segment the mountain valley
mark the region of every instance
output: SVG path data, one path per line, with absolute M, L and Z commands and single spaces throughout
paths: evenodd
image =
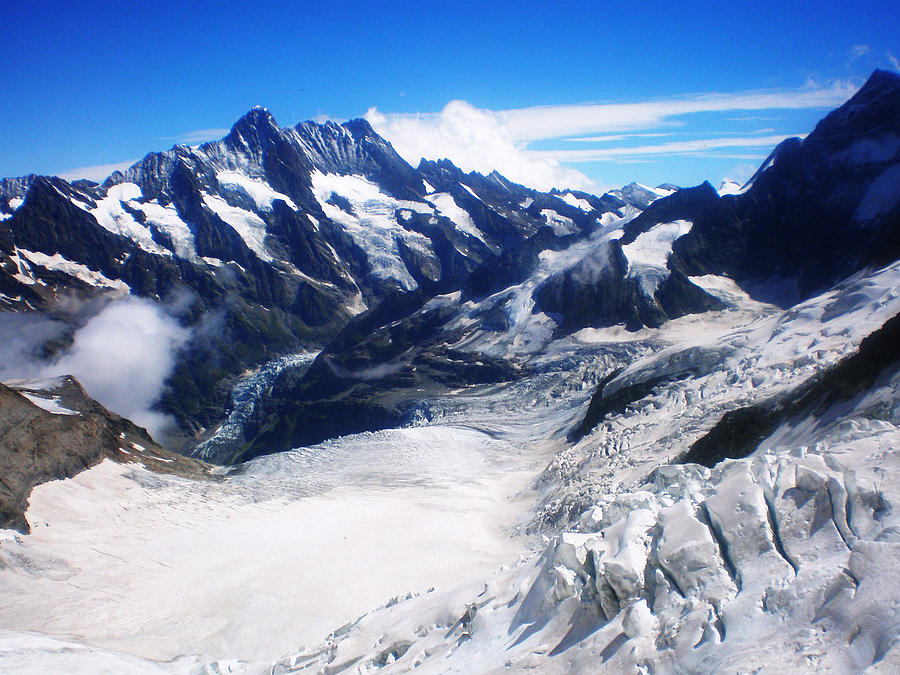
M 0 342 L 5 350 L 0 393 L 0 550 L 0 669 L 11 672 L 258 673 L 317 672 L 895 672 L 900 666 L 900 481 L 900 75 L 878 69 L 851 99 L 825 117 L 806 137 L 783 140 L 744 186 L 629 185 L 597 196 L 580 190 L 537 191 L 493 173 L 464 172 L 445 159 L 410 165 L 363 119 L 279 127 L 265 108 L 252 108 L 221 140 L 152 154 L 101 183 L 34 175 L 0 181 Z

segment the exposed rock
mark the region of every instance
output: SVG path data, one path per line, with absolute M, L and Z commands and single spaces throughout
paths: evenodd
M 201 478 L 209 476 L 209 465 L 170 452 L 155 443 L 145 430 L 108 410 L 88 397 L 76 380 L 68 376 L 50 381 L 0 384 L 0 528 L 12 528 L 28 533 L 29 526 L 24 516 L 29 495 L 33 487 L 47 481 L 69 478 L 107 458 L 120 462 L 138 462 L 155 471 Z

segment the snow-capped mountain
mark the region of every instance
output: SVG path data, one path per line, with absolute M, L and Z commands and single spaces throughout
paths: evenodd
M 670 319 L 729 307 L 734 291 L 786 308 L 861 270 L 900 258 L 900 202 L 898 198 L 900 85 L 896 75 L 878 71 L 850 101 L 826 117 L 806 139 L 783 141 L 740 194 L 720 196 L 710 184 L 674 191 L 631 185 L 617 193 L 633 202 L 624 212 L 601 214 L 592 231 L 570 240 L 531 238 L 517 267 L 531 276 L 508 280 L 501 289 L 463 286 L 454 294 L 444 287 L 424 287 L 402 301 L 354 318 L 308 370 L 284 372 L 275 383 L 271 395 L 257 412 L 260 422 L 248 425 L 250 448 L 244 456 L 316 442 L 334 435 L 393 426 L 418 414 L 423 392 L 444 391 L 466 385 L 511 379 L 528 370 L 553 340 L 586 330 L 623 324 L 627 330 L 661 326 Z
M 541 193 L 510 183 L 499 175 L 465 174 L 448 162 L 423 162 L 413 169 L 362 119 L 343 124 L 307 122 L 282 130 L 266 110 L 256 107 L 239 120 L 223 140 L 195 147 L 177 146 L 164 153 L 152 153 L 126 171 L 113 173 L 102 185 L 35 175 L 0 182 L 0 302 L 4 311 L 39 312 L 63 321 L 69 327 L 60 344 L 100 306 L 92 300 L 129 294 L 158 302 L 194 331 L 193 338 L 181 351 L 159 407 L 176 417 L 183 432 L 192 436 L 222 421 L 230 383 L 236 375 L 276 355 L 323 347 L 351 317 L 392 295 L 428 286 L 452 291 L 468 284 L 486 293 L 525 277 L 538 250 L 588 233 L 598 218 L 620 217 L 632 207 L 626 197 Z M 209 317 L 216 317 L 216 330 L 208 330 Z
M 535 192 L 494 175 L 465 174 L 447 161 L 407 165 L 362 121 L 280 129 L 263 109 L 253 109 L 223 141 L 156 154 L 100 185 L 31 177 L 3 182 L 1 235 L 6 318 L 45 312 L 77 330 L 111 296 L 149 297 L 191 329 L 164 401 L 181 420 L 210 427 L 193 452 L 206 460 L 243 463 L 201 482 L 188 471 L 156 472 L 173 457 L 144 443 L 139 428 L 114 426 L 110 446 L 84 462 L 113 457 L 68 479 L 34 487 L 24 516 L 32 533 L 0 532 L 0 585 L 14 601 L 0 604 L 0 669 L 184 673 L 363 672 L 896 672 L 900 667 L 900 511 L 900 327 L 900 75 L 877 71 L 849 102 L 828 115 L 805 139 L 785 141 L 741 188 L 628 186 L 600 197 L 577 191 Z M 35 423 L 20 446 L 70 425 L 125 423 L 69 396 L 74 382 L 24 383 L 0 391 L 0 404 Z M 44 352 L 66 352 L 68 335 L 53 335 Z M 157 463 L 132 463 L 123 453 L 152 451 Z

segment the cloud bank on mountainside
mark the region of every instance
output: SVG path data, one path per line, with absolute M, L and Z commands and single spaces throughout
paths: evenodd
M 12 314 L 6 317 L 0 335 L 0 381 L 15 378 L 44 378 L 70 374 L 80 381 L 89 395 L 113 411 L 148 429 L 158 439 L 166 434 L 173 422 L 170 417 L 154 409 L 163 391 L 165 382 L 174 369 L 177 352 L 189 339 L 191 331 L 183 327 L 160 306 L 148 300 L 128 296 L 109 303 L 74 333 L 71 344 L 53 358 L 42 358 L 41 351 L 46 342 L 63 338 L 65 328 L 62 323 L 40 316 Z

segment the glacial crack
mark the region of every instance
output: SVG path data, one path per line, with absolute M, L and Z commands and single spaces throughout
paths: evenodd
M 784 545 L 781 535 L 775 508 L 770 494 L 766 493 L 764 497 L 767 509 L 767 518 L 769 527 L 771 531 L 775 548 L 778 553 L 792 568 L 795 576 L 799 573 L 799 566 L 788 553 Z
M 698 520 L 707 526 L 717 546 L 719 556 L 723 562 L 725 568 L 736 587 L 739 594 L 742 589 L 742 581 L 741 576 L 732 559 L 730 553 L 729 546 L 719 526 L 717 526 L 709 510 L 707 502 L 705 501 L 700 504 L 700 512 L 698 515 Z

